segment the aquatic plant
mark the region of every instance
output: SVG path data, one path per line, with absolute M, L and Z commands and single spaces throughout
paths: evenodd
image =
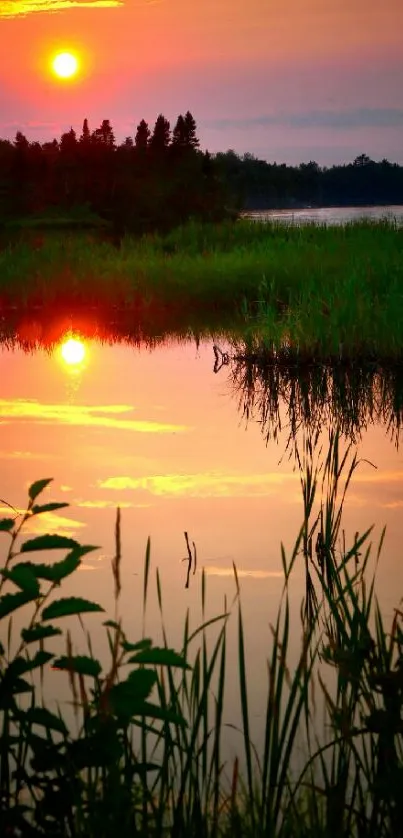
M 191 630 L 189 613 L 184 623 L 181 653 L 171 650 L 165 626 L 161 580 L 157 571 L 155 579 L 164 642 L 157 648 L 145 636 L 133 643 L 126 637 L 119 614 L 121 583 L 121 519 L 117 511 L 112 569 L 116 607 L 113 618 L 105 621 L 110 661 L 107 666 L 93 655 L 90 632 L 85 632 L 86 654 L 75 653 L 69 628 L 63 633 L 58 621 L 103 613 L 101 606 L 86 599 L 60 596 L 60 586 L 94 547 L 59 536 L 22 537 L 30 518 L 66 505 L 37 501 L 50 480 L 39 480 L 30 487 L 27 511 L 21 515 L 11 514 L 0 522 L 1 537 L 10 539 L 0 582 L 0 621 L 9 624 L 0 651 L 0 790 L 2 835 L 108 837 L 118 830 L 121 836 L 267 836 L 387 836 L 401 834 L 402 815 L 401 780 L 403 765 L 403 613 L 397 608 L 388 631 L 375 598 L 370 531 L 356 537 L 349 548 L 341 535 L 344 496 L 358 463 L 352 449 L 341 455 L 338 431 L 330 435 L 328 450 L 321 454 L 317 436 L 307 436 L 300 456 L 304 517 L 292 554 L 288 560 L 282 547 L 284 585 L 268 654 L 268 676 L 264 736 L 262 744 L 252 743 L 244 621 L 236 567 L 234 601 L 214 618 L 206 610 L 206 576 L 201 572 L 202 625 Z M 232 613 L 237 622 L 237 660 L 242 748 L 231 766 L 223 763 L 222 744 L 225 733 L 225 685 L 228 666 L 227 637 Z M 76 718 L 76 733 L 61 709 L 50 711 L 40 684 L 55 669 L 66 671 Z M 300 620 L 290 607 L 290 587 L 295 567 L 302 560 L 309 582 Z M 151 550 L 148 542 L 145 554 L 142 609 L 145 615 L 150 588 Z M 291 665 L 290 636 L 298 629 L 302 639 L 296 665 Z M 43 551 L 67 550 L 65 558 L 56 562 L 41 561 Z M 319 703 L 324 704 L 326 727 L 324 734 L 317 725 Z M 18 632 L 12 617 L 21 612 L 25 626 Z M 320 549 L 312 550 L 309 541 L 320 532 Z M 50 650 L 63 639 L 65 654 Z M 374 558 L 377 563 L 383 543 L 383 534 Z
M 403 229 L 386 222 L 364 222 L 333 228 L 307 226 L 294 228 L 283 225 L 250 223 L 244 220 L 220 225 L 192 223 L 165 236 L 124 237 L 118 247 L 96 235 L 47 236 L 37 246 L 23 238 L 3 249 L 0 255 L 0 307 L 16 306 L 22 310 L 45 306 L 55 310 L 88 309 L 131 312 L 132 321 L 144 326 L 151 319 L 185 328 L 211 323 L 219 327 L 233 326 L 279 347 L 287 345 L 296 357 L 343 359 L 354 357 L 400 359 L 402 348 L 403 297 L 402 290 L 403 264 Z

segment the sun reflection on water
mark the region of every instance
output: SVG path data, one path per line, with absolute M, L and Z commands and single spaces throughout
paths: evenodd
M 86 347 L 83 341 L 76 336 L 70 336 L 62 342 L 60 348 L 60 353 L 63 360 L 68 366 L 75 367 L 82 365 L 86 357 Z

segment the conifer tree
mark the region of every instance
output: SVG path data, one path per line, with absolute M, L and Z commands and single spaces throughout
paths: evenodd
M 147 149 L 150 139 L 151 133 L 147 122 L 143 118 L 137 127 L 135 138 L 135 145 L 136 149 L 144 151 Z
M 161 113 L 157 118 L 152 135 L 150 139 L 150 148 L 157 153 L 163 153 L 169 147 L 170 141 L 170 123 Z
M 186 135 L 186 145 L 193 149 L 197 149 L 200 144 L 196 132 L 197 129 L 196 122 L 193 116 L 190 111 L 187 111 L 184 118 L 185 127 Z

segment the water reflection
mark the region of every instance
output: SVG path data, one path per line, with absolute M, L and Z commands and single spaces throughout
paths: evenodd
M 332 365 L 321 363 L 298 361 L 284 349 L 280 351 L 257 345 L 251 350 L 245 342 L 234 341 L 229 352 L 215 346 L 214 359 L 214 372 L 220 372 L 227 368 L 231 387 L 240 409 L 245 419 L 259 422 L 266 441 L 277 439 L 281 431 L 288 430 L 289 440 L 295 439 L 302 427 L 314 431 L 325 427 L 338 429 L 343 436 L 357 443 L 364 432 L 371 425 L 381 424 L 394 442 L 398 446 L 403 416 L 403 365 L 377 362 L 363 364 L 347 362 Z

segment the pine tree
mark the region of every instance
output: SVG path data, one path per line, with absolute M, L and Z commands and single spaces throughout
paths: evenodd
M 190 111 L 187 111 L 184 118 L 185 127 L 186 135 L 186 145 L 193 149 L 197 149 L 200 144 L 196 132 L 197 127 L 196 122 L 193 116 Z
M 109 119 L 104 119 L 101 124 L 101 126 L 93 132 L 93 136 L 96 142 L 108 147 L 109 149 L 115 148 L 115 139 L 112 127 Z
M 153 151 L 160 153 L 164 153 L 170 145 L 170 123 L 161 113 L 157 118 L 149 144 Z
M 135 138 L 135 147 L 139 150 L 146 151 L 150 140 L 151 133 L 148 125 L 146 121 L 142 119 L 137 127 Z
M 15 148 L 21 151 L 26 151 L 29 147 L 29 142 L 25 136 L 21 131 L 17 131 L 14 143 Z
M 60 146 L 60 151 L 63 153 L 68 153 L 76 151 L 77 141 L 76 133 L 72 127 L 70 131 L 66 132 L 61 135 Z
M 187 129 L 184 117 L 181 115 L 179 115 L 175 126 L 173 130 L 172 137 L 172 147 L 179 149 L 185 148 L 187 144 Z
M 88 145 L 90 143 L 91 139 L 91 134 L 89 129 L 88 120 L 89 119 L 85 118 L 83 124 L 82 133 L 79 139 L 79 142 L 84 145 Z

